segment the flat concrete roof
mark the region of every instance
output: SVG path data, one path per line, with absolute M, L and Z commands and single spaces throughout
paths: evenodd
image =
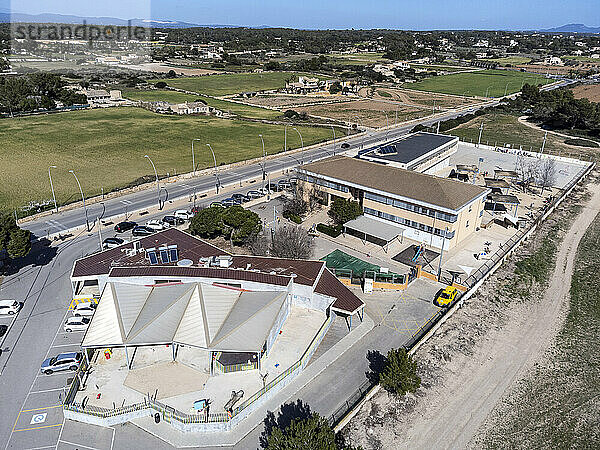
M 402 234 L 405 228 L 400 226 L 396 226 L 392 224 L 388 224 L 373 218 L 362 215 L 348 222 L 343 226 L 346 228 L 352 229 L 383 240 L 389 242 L 398 236 Z
M 407 164 L 435 151 L 440 147 L 454 141 L 458 141 L 457 137 L 443 135 L 419 132 L 373 148 L 365 152 L 360 152 L 361 155 L 371 158 L 383 161 L 397 162 L 403 164 Z

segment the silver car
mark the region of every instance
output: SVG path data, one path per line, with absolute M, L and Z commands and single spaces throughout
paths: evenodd
M 67 353 L 61 353 L 55 357 L 47 358 L 41 365 L 40 372 L 49 375 L 53 373 L 53 372 L 69 370 L 76 371 L 78 368 L 82 358 L 82 354 L 75 352 L 71 352 Z

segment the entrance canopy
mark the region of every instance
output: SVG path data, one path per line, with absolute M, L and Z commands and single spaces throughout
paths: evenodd
M 287 291 L 259 291 L 253 292 L 199 283 L 180 283 L 149 286 L 109 281 L 105 287 L 96 311 L 81 345 L 90 348 L 101 348 L 154 345 L 178 343 L 218 351 L 237 351 L 260 352 L 287 297 Z
M 343 226 L 348 230 L 353 230 L 367 236 L 371 236 L 383 241 L 387 244 L 398 236 L 401 236 L 405 230 L 404 228 L 390 224 L 362 215 L 348 222 Z

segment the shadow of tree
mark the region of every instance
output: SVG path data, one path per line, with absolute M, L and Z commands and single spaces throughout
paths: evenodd
M 0 274 L 5 275 L 13 275 L 19 272 L 23 268 L 29 265 L 36 266 L 43 266 L 51 262 L 56 256 L 58 250 L 56 246 L 50 246 L 50 240 L 43 238 L 33 244 L 30 253 L 26 256 L 22 258 L 12 259 L 8 259 L 5 265 L 0 270 Z
M 383 371 L 386 365 L 387 361 L 387 357 L 376 350 L 372 350 L 367 352 L 366 358 L 368 359 L 369 363 L 369 371 L 365 373 L 366 377 L 371 383 L 375 384 L 379 383 L 380 375 Z
M 311 414 L 310 406 L 302 402 L 299 398 L 295 403 L 286 403 L 281 406 L 279 414 L 276 416 L 272 411 L 268 411 L 267 416 L 264 420 L 264 429 L 259 438 L 259 442 L 262 448 L 267 448 L 268 440 L 272 432 L 276 427 L 283 430 L 290 426 L 291 422 L 296 419 L 304 420 L 310 418 Z

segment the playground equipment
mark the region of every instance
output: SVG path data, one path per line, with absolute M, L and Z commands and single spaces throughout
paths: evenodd
M 414 256 L 411 261 L 412 262 L 413 262 L 417 261 L 419 257 L 423 254 L 424 249 L 424 245 L 422 244 L 420 244 L 417 248 L 417 249 Z
M 244 390 L 240 390 L 238 391 L 232 391 L 232 395 L 229 401 L 225 404 L 224 409 L 228 412 L 232 412 L 233 408 L 238 401 L 242 398 L 244 394 Z
M 202 399 L 200 400 L 194 401 L 193 408 L 196 412 L 202 412 L 206 410 L 209 406 L 211 402 L 210 401 L 209 399 Z

